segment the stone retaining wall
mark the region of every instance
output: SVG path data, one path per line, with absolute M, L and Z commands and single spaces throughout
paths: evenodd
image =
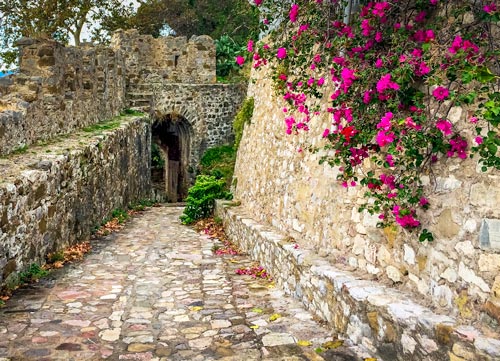
M 418 242 L 418 232 L 411 233 L 401 228 L 377 228 L 378 216 L 358 212 L 359 205 L 365 202 L 363 186 L 343 188 L 337 178 L 338 170 L 326 163 L 320 164 L 322 153 L 308 151 L 309 147 L 321 147 L 326 143 L 321 133 L 332 124 L 328 117 L 311 119 L 309 132 L 287 136 L 282 108 L 287 104 L 275 97 L 270 78 L 264 68 L 253 73 L 256 81 L 250 83 L 248 95 L 254 97 L 255 107 L 251 124 L 246 125 L 238 152 L 235 170 L 236 184 L 235 198 L 260 222 L 272 226 L 296 239 L 298 243 L 310 245 L 318 254 L 326 257 L 340 269 L 356 271 L 368 279 L 378 279 L 395 288 L 410 291 L 425 302 L 470 324 L 480 319 L 490 326 L 493 332 L 500 332 L 500 207 L 500 174 L 496 169 L 482 174 L 475 159 L 449 159 L 437 162 L 432 175 L 422 175 L 429 195 L 430 210 L 418 214 L 422 224 L 434 234 L 434 242 Z M 467 111 L 454 106 L 449 116 L 450 121 L 466 123 Z
M 25 270 L 32 263 L 44 263 L 47 253 L 56 251 L 74 243 L 88 239 L 93 228 L 101 223 L 115 208 L 124 208 L 132 202 L 150 197 L 150 153 L 151 131 L 149 122 L 140 117 L 120 117 L 107 124 L 106 128 L 115 128 L 111 130 L 88 129 L 75 133 L 69 137 L 53 141 L 47 145 L 28 148 L 27 153 L 0 158 L 0 286 L 16 283 L 16 273 Z
M 247 211 L 242 207 L 231 207 L 229 203 L 217 201 L 216 215 L 222 219 L 226 232 L 230 239 L 268 271 L 279 286 L 299 300 L 311 311 L 324 320 L 337 332 L 356 343 L 361 344 L 378 354 L 378 359 L 382 361 L 434 361 L 438 360 L 467 361 L 490 361 L 500 359 L 500 340 L 486 337 L 480 331 L 470 326 L 463 326 L 453 317 L 437 314 L 415 302 L 405 294 L 381 285 L 377 282 L 364 280 L 350 272 L 340 270 L 331 265 L 326 259 L 318 256 L 309 248 L 297 247 L 293 239 L 278 232 L 273 228 L 254 221 L 255 213 Z

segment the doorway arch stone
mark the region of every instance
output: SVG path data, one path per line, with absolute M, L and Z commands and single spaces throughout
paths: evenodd
M 184 200 L 187 195 L 187 190 L 192 183 L 193 173 L 193 127 L 185 117 L 176 113 L 170 113 L 156 119 L 153 123 L 152 128 L 152 142 L 157 145 L 163 159 L 163 169 L 160 169 L 152 167 L 152 178 L 156 196 L 170 202 L 176 202 Z

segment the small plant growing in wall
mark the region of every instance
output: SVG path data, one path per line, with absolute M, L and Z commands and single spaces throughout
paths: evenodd
M 199 219 L 208 217 L 208 216 L 212 215 L 214 208 L 216 199 L 231 199 L 232 197 L 231 193 L 225 190 L 225 183 L 224 179 L 218 179 L 213 176 L 200 175 L 198 176 L 194 185 L 189 189 L 187 198 L 186 200 L 187 204 L 185 208 L 184 213 L 181 217 L 182 224 L 190 224 Z
M 254 105 L 254 97 L 249 97 L 244 100 L 241 108 L 235 117 L 233 124 L 233 128 L 235 135 L 235 140 L 234 149 L 238 149 L 242 136 L 245 124 L 250 124 L 251 119 L 253 115 Z

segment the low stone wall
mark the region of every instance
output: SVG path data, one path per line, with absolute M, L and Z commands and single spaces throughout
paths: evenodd
M 149 122 L 140 117 L 119 117 L 101 127 L 88 128 L 63 139 L 54 140 L 50 144 L 28 148 L 25 154 L 13 155 L 0 159 L 0 287 L 17 281 L 16 273 L 24 270 L 32 263 L 44 263 L 46 255 L 76 242 L 86 240 L 95 226 L 100 224 L 105 217 L 109 216 L 113 209 L 125 208 L 129 203 L 150 197 L 150 153 L 151 131 Z
M 381 285 L 376 282 L 363 280 L 352 273 L 340 270 L 331 265 L 327 260 L 316 255 L 311 250 L 296 246 L 292 239 L 277 232 L 274 228 L 260 224 L 252 218 L 255 214 L 241 207 L 231 207 L 229 203 L 217 201 L 216 215 L 222 218 L 226 232 L 230 239 L 246 252 L 272 275 L 277 284 L 304 304 L 308 309 L 327 322 L 337 332 L 356 343 L 361 344 L 378 354 L 378 359 L 388 361 L 400 360 L 431 361 L 441 360 L 464 361 L 500 360 L 500 340 L 483 336 L 477 329 L 470 326 L 461 326 L 455 318 L 445 315 L 439 315 L 415 302 L 405 294 Z
M 22 39 L 18 42 L 20 53 L 20 64 L 18 74 L 0 78 L 0 155 L 4 155 L 26 146 L 52 138 L 115 116 L 125 107 L 125 91 L 124 62 L 119 51 L 114 51 L 109 48 L 86 46 L 81 48 L 67 47 L 52 40 Z

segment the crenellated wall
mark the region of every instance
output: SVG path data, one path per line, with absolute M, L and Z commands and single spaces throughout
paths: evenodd
M 109 48 L 99 47 L 86 47 L 80 48 L 66 47 L 52 40 L 22 39 L 18 41 L 20 53 L 19 73 L 0 79 L 0 155 L 5 155 L 17 149 L 67 133 L 117 115 L 121 109 L 125 108 L 125 95 L 124 62 L 120 52 L 116 52 Z

